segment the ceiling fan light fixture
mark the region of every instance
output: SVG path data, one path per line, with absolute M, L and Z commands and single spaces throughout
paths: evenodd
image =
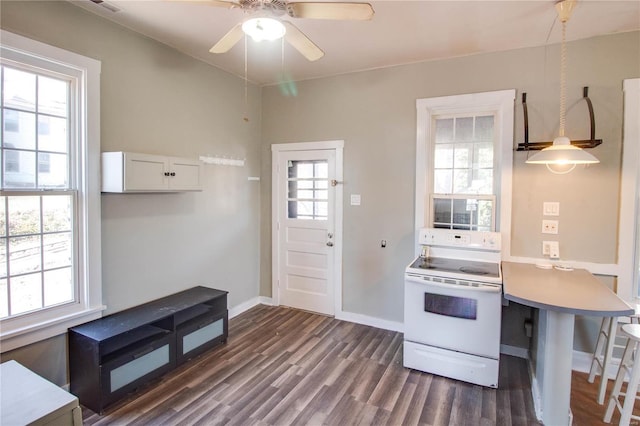
M 269 41 L 281 38 L 285 35 L 286 29 L 282 22 L 276 19 L 267 17 L 258 17 L 246 20 L 242 25 L 242 29 L 244 33 L 251 37 L 254 41 L 259 42 L 265 40 Z

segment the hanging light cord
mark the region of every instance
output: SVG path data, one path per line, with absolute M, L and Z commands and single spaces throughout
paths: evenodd
M 248 57 L 247 52 L 247 36 L 245 33 L 244 38 L 244 108 L 245 110 L 243 119 L 245 122 L 249 122 L 248 113 L 248 68 L 247 61 Z
M 567 58 L 566 47 L 566 20 L 562 20 L 562 38 L 561 47 L 560 70 L 560 115 L 559 132 L 559 136 L 565 136 L 566 94 L 566 62 Z

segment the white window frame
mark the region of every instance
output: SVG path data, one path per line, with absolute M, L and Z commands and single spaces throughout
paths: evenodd
M 419 229 L 428 226 L 430 204 L 433 182 L 431 170 L 433 163 L 433 154 L 430 149 L 432 127 L 434 117 L 444 115 L 473 114 L 480 112 L 489 112 L 496 115 L 494 130 L 496 141 L 494 156 L 495 167 L 494 182 L 498 205 L 496 225 L 496 231 L 501 232 L 503 257 L 510 254 L 513 144 L 513 134 L 515 89 L 420 99 L 416 100 L 417 115 L 416 158 L 416 192 L 415 219 L 416 239 Z
M 17 35 L 0 29 L 0 53 L 3 58 L 45 69 L 70 72 L 78 77 L 78 93 L 76 103 L 78 122 L 71 131 L 75 131 L 78 145 L 77 154 L 77 172 L 75 177 L 77 184 L 77 232 L 75 240 L 78 244 L 77 275 L 78 284 L 76 302 L 5 319 L 0 322 L 0 343 L 4 352 L 61 334 L 66 332 L 68 328 L 99 317 L 106 307 L 102 304 L 100 176 L 100 79 L 101 65 L 99 61 Z M 3 195 L 11 195 L 9 191 Z

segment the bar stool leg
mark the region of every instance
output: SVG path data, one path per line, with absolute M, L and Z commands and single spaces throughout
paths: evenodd
M 606 342 L 608 342 L 607 334 L 610 327 L 611 317 L 604 317 L 602 320 L 595 348 L 592 359 L 588 380 L 589 383 L 593 383 L 596 375 L 600 372 L 601 375 L 603 365 L 600 360 L 601 355 Z
M 626 371 L 629 371 L 630 363 L 632 363 L 632 356 L 637 346 L 638 342 L 634 340 L 629 339 L 624 352 L 612 391 L 604 418 L 604 423 L 610 423 L 615 407 L 621 408 L 618 398 L 625 377 Z M 635 392 L 637 389 L 637 379 L 640 378 L 640 368 L 638 368 L 640 362 L 634 364 L 633 369 L 636 370 L 632 375 L 637 375 L 636 382 L 632 387 L 632 381 L 630 380 L 627 391 L 627 395 L 632 395 L 632 400 L 628 415 L 630 416 L 635 398 Z M 624 424 L 621 417 L 620 425 Z M 627 398 L 625 398 L 625 407 L 627 404 Z M 634 393 L 630 394 L 630 390 L 634 390 Z M 630 418 L 627 419 L 627 426 L 629 423 Z
M 640 359 L 638 359 L 638 351 L 637 353 L 638 342 L 635 342 L 635 349 L 634 362 L 626 392 L 623 408 L 622 408 L 620 424 L 623 425 L 629 425 L 635 402 L 640 376 Z
M 603 362 L 601 378 L 598 391 L 597 401 L 600 405 L 604 404 L 606 391 L 609 378 L 608 373 L 612 360 L 613 350 L 615 344 L 616 334 L 618 323 L 618 317 L 609 317 L 607 335 L 607 339 Z

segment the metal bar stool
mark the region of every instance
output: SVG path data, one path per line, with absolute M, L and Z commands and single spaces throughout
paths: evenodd
M 614 347 L 623 348 L 626 346 L 615 344 L 618 325 L 618 317 L 604 317 L 602 321 L 595 349 L 593 355 L 588 378 L 588 383 L 593 383 L 595 379 L 596 375 L 600 375 L 601 379 L 599 384 L 597 396 L 597 401 L 601 406 L 604 402 L 609 377 L 608 373 L 613 357 L 613 351 Z M 640 317 L 637 311 L 634 315 L 629 316 L 630 322 L 636 324 L 640 323 Z
M 638 384 L 640 380 L 640 360 L 636 361 L 636 352 L 637 348 L 640 343 L 640 324 L 624 324 L 621 329 L 622 334 L 629 339 L 624 352 L 604 418 L 605 423 L 610 423 L 615 408 L 621 411 L 620 425 L 628 426 L 631 419 L 640 420 L 640 416 L 633 416 L 632 414 L 634 405 L 637 395 Z M 624 380 L 627 373 L 631 376 L 630 377 L 625 394 L 620 391 Z M 624 402 L 622 405 L 617 397 L 624 395 Z

